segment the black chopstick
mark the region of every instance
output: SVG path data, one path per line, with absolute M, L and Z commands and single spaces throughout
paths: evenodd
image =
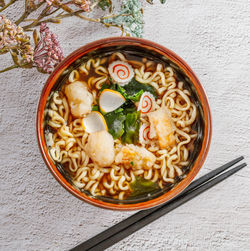
M 168 202 L 160 206 L 145 210 L 141 211 L 140 211 L 108 229 L 93 237 L 76 247 L 72 249 L 72 251 L 85 250 L 87 250 L 96 245 L 104 240 L 109 238 L 116 233 L 124 229 L 150 214 L 151 213 L 155 211 L 159 208 L 171 202 L 171 201 Z M 191 183 L 182 193 L 175 197 L 175 199 L 179 198 L 182 194 L 186 193 L 199 186 L 203 183 L 214 177 L 232 166 L 245 158 L 241 156 L 208 173 Z
M 237 172 L 241 169 L 247 165 L 244 163 L 240 165 L 211 180 L 211 181 L 205 183 L 204 185 L 197 188 L 183 195 L 179 198 L 178 199 L 174 199 L 169 205 L 161 207 L 157 210 L 133 224 L 126 228 L 100 243 L 89 249 L 87 249 L 89 251 L 100 251 L 105 249 L 111 246 L 133 233 L 150 223 L 169 212 L 195 197 L 222 181 L 233 174 Z M 86 249 L 80 249 L 82 250 L 86 250 Z
M 147 224 L 151 222 L 155 219 L 170 211 L 201 193 L 214 185 L 213 182 L 219 180 L 215 184 L 223 180 L 234 173 L 242 168 L 246 165 L 245 163 L 225 173 L 217 178 L 210 181 L 209 180 L 229 168 L 243 159 L 243 156 L 236 159 L 214 170 L 198 179 L 190 184 L 181 194 L 177 196 L 172 200 L 160 206 L 150 209 L 139 212 L 133 215 L 121 222 L 90 239 L 74 248 L 70 249 L 75 251 L 82 250 L 102 250 L 112 245 L 118 241 L 124 238 Z M 197 191 L 201 191 L 198 194 Z M 210 184 L 208 188 L 208 184 Z

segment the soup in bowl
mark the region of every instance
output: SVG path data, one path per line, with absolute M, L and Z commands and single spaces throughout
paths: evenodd
M 77 197 L 92 204 L 110 209 L 130 210 L 135 209 L 144 209 L 158 205 L 174 197 L 189 185 L 201 167 L 207 155 L 211 137 L 211 117 L 209 107 L 205 93 L 198 79 L 188 65 L 174 53 L 163 47 L 150 41 L 136 38 L 120 37 L 101 40 L 85 45 L 70 55 L 53 71 L 43 89 L 38 108 L 37 117 L 37 128 L 38 142 L 45 162 L 56 179 L 69 191 Z

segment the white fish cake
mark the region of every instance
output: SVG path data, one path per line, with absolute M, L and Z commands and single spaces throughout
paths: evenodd
M 67 97 L 71 111 L 72 114 L 76 117 L 82 117 L 87 114 L 91 112 L 92 105 L 93 101 L 93 98 L 92 94 L 88 91 L 87 84 L 83 82 L 79 81 L 75 81 L 65 87 L 65 93 Z
M 88 137 L 88 141 L 85 147 L 85 150 L 87 154 L 92 160 L 95 163 L 100 167 L 107 167 L 111 165 L 114 161 L 115 158 L 114 143 L 113 137 L 107 131 L 103 130 L 104 131 L 93 132 L 95 133 L 90 133 Z
M 109 65 L 108 70 L 110 74 L 114 81 L 118 83 L 122 86 L 123 86 L 129 83 L 129 82 L 134 76 L 134 71 L 132 66 L 126 62 L 117 60 L 113 62 Z
M 171 118 L 170 113 L 166 107 L 161 107 L 161 108 L 155 111 L 148 114 L 148 116 L 150 123 L 150 137 L 152 138 L 156 137 L 158 140 L 159 144 L 161 148 L 165 148 L 168 146 L 172 146 L 175 142 L 174 130 L 174 126 Z
M 128 145 L 122 147 L 120 151 L 116 156 L 115 159 L 115 163 L 118 164 L 123 164 L 126 168 L 141 169 L 141 168 L 150 169 L 154 164 L 156 160 L 156 158 L 153 154 L 143 147 L 136 146 L 132 144 L 126 144 Z

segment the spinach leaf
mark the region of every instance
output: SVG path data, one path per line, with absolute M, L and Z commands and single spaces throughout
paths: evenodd
M 132 191 L 130 195 L 130 197 L 133 197 L 149 193 L 157 190 L 160 189 L 160 188 L 157 183 L 153 182 L 149 180 L 147 180 L 139 176 L 137 176 L 135 181 L 131 183 L 130 182 L 130 187 Z
M 110 89 L 115 90 L 121 93 L 125 97 L 126 101 L 122 106 L 111 112 L 106 114 L 103 113 L 108 126 L 109 132 L 113 137 L 115 139 L 123 137 L 122 138 L 123 143 L 137 143 L 139 136 L 140 116 L 140 112 L 137 112 L 136 106 L 135 106 L 134 102 L 139 100 L 141 96 L 144 91 L 137 86 L 138 91 L 134 91 L 131 95 L 128 95 L 126 90 L 118 84 L 114 84 L 111 79 L 110 81 L 111 84 L 104 84 L 99 92 L 101 92 L 105 89 Z M 142 86 L 143 84 L 138 83 Z
M 120 92 L 128 101 L 128 99 L 131 100 L 135 102 L 139 101 L 142 94 L 143 94 L 144 90 L 140 89 L 142 90 L 140 90 L 136 93 L 132 95 L 128 95 L 125 89 L 118 84 L 117 85 L 117 91 Z
M 126 116 L 128 113 L 132 113 L 136 111 L 136 107 L 134 103 L 130 100 L 127 100 L 121 107 L 123 110 L 123 112 Z
M 118 84 L 116 86 L 117 91 L 121 93 L 127 100 L 128 96 L 125 89 Z
M 138 91 L 139 93 L 142 89 L 145 92 L 149 92 L 153 94 L 156 99 L 158 96 L 156 89 L 152 86 L 148 84 L 144 84 L 140 83 L 133 78 L 127 85 L 123 86 L 123 88 L 126 92 L 127 95 L 130 96 L 138 95 Z
M 116 113 L 120 113 L 124 111 L 125 110 L 121 107 L 119 108 L 118 108 L 113 112 Z
M 115 110 L 104 115 L 109 131 L 109 132 L 113 137 L 115 139 L 120 138 L 124 139 L 124 143 L 131 143 L 135 142 L 135 144 L 138 140 L 139 129 L 140 119 L 140 112 L 136 112 L 136 107 L 132 101 L 129 100 L 119 108 Z
M 104 83 L 99 91 L 99 95 L 104 89 L 106 89 L 116 90 L 116 85 L 112 83 L 110 84 L 105 83 L 105 85 Z
M 129 99 L 136 102 L 139 101 L 141 96 L 144 92 L 144 90 L 141 90 L 132 96 L 128 96 L 128 100 Z
M 97 105 L 93 105 L 92 107 L 92 111 L 99 111 L 99 106 Z
M 139 85 L 140 86 L 133 87 L 133 89 L 129 95 L 129 92 L 125 89 L 126 85 L 124 88 L 118 84 L 113 84 L 112 80 L 110 80 L 110 83 L 112 84 L 104 84 L 100 90 L 99 93 L 100 93 L 105 89 L 109 89 L 114 90 L 119 92 L 123 95 L 126 100 L 131 100 L 135 102 L 139 101 L 141 96 L 146 89 L 148 89 L 147 91 L 152 92 L 153 90 L 154 87 L 147 85 L 142 84 L 138 82 L 135 80 Z M 131 88 L 131 86 L 135 84 L 131 83 L 134 80 L 132 79 L 130 83 L 126 86 L 130 85 L 129 88 L 130 90 Z M 152 89 L 152 91 L 149 90 L 149 88 Z M 156 94 L 156 91 L 155 92 Z
M 108 113 L 105 115 L 104 116 L 105 119 L 108 127 L 109 132 L 113 137 L 115 139 L 119 138 L 123 135 L 124 131 L 124 122 L 126 118 L 127 117 L 123 114 L 123 110 L 122 108 L 118 108 L 118 109 L 112 112 Z
M 125 143 L 131 144 L 131 143 L 135 144 L 138 142 L 139 138 L 139 134 L 140 118 L 140 112 L 138 111 L 134 111 L 136 112 L 129 113 L 126 115 L 126 119 L 124 123 L 124 133 L 122 137 L 122 142 Z

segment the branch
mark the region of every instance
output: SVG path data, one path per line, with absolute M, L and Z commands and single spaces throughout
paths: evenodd
M 4 7 L 6 4 L 5 5 L 5 0 L 0 0 L 0 7 Z
M 50 8 L 48 5 L 40 14 L 37 19 L 36 19 L 30 24 L 23 27 L 21 27 L 25 30 L 29 29 L 38 25 L 39 22 L 40 24 L 40 20 L 44 17 L 45 17 L 47 12 Z M 49 13 L 48 17 L 50 15 Z M 56 11 L 58 10 L 57 8 Z
M 0 13 L 1 12 L 7 8 L 15 2 L 18 0 L 11 0 L 11 1 L 0 9 Z
M 29 25 L 22 27 L 24 31 L 32 31 L 31 27 L 32 29 L 33 27 L 41 25 L 41 23 L 60 23 L 61 21 L 62 20 L 56 18 L 56 17 L 54 18 L 50 18 L 43 20 L 42 20 L 38 22 L 33 22 L 32 24 L 34 25 Z
M 100 21 L 100 19 L 96 19 L 90 18 L 80 14 L 80 13 L 74 11 L 74 10 L 67 6 L 63 4 L 62 4 L 60 5 L 59 5 L 63 10 L 69 14 L 71 14 L 87 21 L 99 23 Z
M 44 2 L 39 3 L 37 6 L 35 6 L 37 7 L 31 10 L 25 10 L 25 11 L 22 15 L 15 23 L 17 25 L 18 25 L 26 19 L 33 11 L 37 10 L 40 6 L 44 4 Z
M 1 73 L 17 68 L 19 68 L 19 66 L 18 65 L 14 65 L 10 66 L 2 70 L 0 70 L 0 74 Z

